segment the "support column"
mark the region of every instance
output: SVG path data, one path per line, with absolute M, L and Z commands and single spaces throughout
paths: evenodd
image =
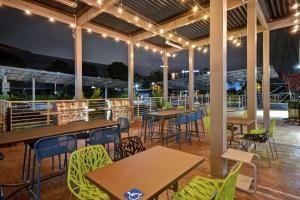
M 256 12 L 257 0 L 248 0 L 247 9 L 247 117 L 251 119 L 256 121 L 257 119 L 257 113 L 256 115 L 257 107 L 257 93 L 256 89 L 257 77 L 257 69 L 256 71 L 257 65 L 257 16 Z M 255 122 L 255 127 L 252 128 L 256 128 L 256 124 Z
M 189 85 L 188 89 L 189 97 L 189 109 L 193 109 L 194 107 L 194 92 L 195 94 L 194 89 L 194 48 L 191 48 L 190 46 L 189 51 Z
M 3 77 L 2 84 L 2 94 L 6 96 L 7 96 L 10 89 L 10 84 L 7 80 L 7 75 L 6 73 Z
M 163 89 L 164 99 L 167 103 L 168 99 L 168 57 L 166 51 L 163 55 Z
M 267 30 L 263 32 L 263 108 L 264 126 L 267 127 L 269 123 L 270 119 L 270 34 L 269 30 Z
M 105 85 L 105 99 L 109 98 L 108 97 L 108 88 L 106 84 Z
M 130 106 L 131 116 L 131 120 L 135 119 L 134 118 L 134 46 L 131 42 L 131 44 L 128 44 L 128 95 Z
M 81 99 L 83 98 L 82 85 L 82 28 L 78 26 L 75 27 L 74 33 L 75 37 L 74 42 L 75 54 L 74 52 L 75 62 L 75 98 L 77 99 Z
M 217 177 L 224 177 L 227 173 L 227 164 L 226 160 L 222 159 L 221 156 L 227 149 L 227 129 L 226 125 L 227 121 L 226 104 L 226 90 L 227 68 L 227 1 L 221 0 L 211 0 L 210 3 L 211 16 L 210 17 L 210 61 L 210 98 L 211 120 L 210 118 L 211 133 L 214 135 L 211 138 L 211 175 Z
M 35 101 L 36 99 L 36 93 L 35 95 L 36 91 L 36 82 L 35 77 L 32 77 L 32 101 Z

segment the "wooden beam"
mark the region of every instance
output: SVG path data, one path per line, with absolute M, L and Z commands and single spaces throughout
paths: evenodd
M 284 28 L 291 26 L 295 25 L 294 24 L 294 20 L 297 19 L 293 16 L 290 16 L 290 17 L 280 20 L 269 23 L 269 30 L 272 30 Z
M 75 1 L 69 0 L 54 0 L 68 6 L 73 8 L 77 7 L 77 3 Z
M 210 8 L 208 7 L 195 14 L 193 11 L 192 11 L 187 14 L 185 14 L 178 18 L 173 20 L 167 20 L 170 21 L 166 23 L 162 23 L 162 24 L 160 27 L 166 31 L 164 32 L 168 32 L 175 29 L 183 26 L 188 25 L 195 22 L 203 19 L 205 15 L 210 15 Z M 241 0 L 228 0 L 228 10 L 230 10 L 239 7 L 244 4 L 246 3 Z M 153 33 L 148 31 L 147 31 L 133 37 L 134 42 L 135 41 L 142 40 L 149 38 L 153 36 Z
M 91 8 L 80 16 L 77 20 L 77 25 L 82 25 L 92 20 L 92 19 L 96 17 L 107 9 L 109 8 L 119 1 L 120 0 L 102 0 L 102 3 L 100 4 L 95 0 L 80 0 L 83 2 L 93 7 Z
M 134 44 L 128 44 L 128 96 L 130 105 L 131 119 L 132 121 L 134 118 Z
M 211 10 L 210 31 L 211 38 L 210 39 L 211 44 L 210 51 L 210 107 L 211 111 L 210 124 L 211 129 L 210 132 L 214 135 L 211 139 L 211 175 L 215 177 L 219 177 L 221 178 L 225 176 L 227 172 L 227 164 L 226 160 L 222 159 L 221 155 L 227 150 L 227 126 L 226 128 L 227 115 L 226 111 L 227 107 L 226 89 L 227 73 L 227 1 L 221 0 L 211 0 L 210 3 Z
M 124 10 L 120 14 L 118 11 L 119 7 L 115 6 L 114 6 L 104 11 L 106 12 L 117 17 L 126 21 L 130 23 L 140 27 L 150 32 L 151 36 L 159 35 L 170 40 L 178 43 L 182 45 L 186 45 L 186 46 L 192 42 L 174 34 L 173 34 L 171 38 L 167 32 L 160 26 L 157 25 L 153 23 L 152 24 L 150 20 L 146 20 L 135 15 L 131 13 Z M 137 42 L 143 40 L 145 40 L 138 37 L 133 36 L 132 38 L 132 42 Z M 149 24 L 151 24 L 151 27 L 149 27 Z
M 78 26 L 77 26 L 74 31 L 75 35 L 74 42 L 74 51 L 75 69 L 75 98 L 77 99 L 81 99 L 83 98 L 82 85 L 82 28 Z
M 261 7 L 259 2 L 257 2 L 257 16 L 263 28 L 268 29 L 268 23 L 266 19 L 263 11 Z
M 264 125 L 265 129 L 269 124 L 270 120 L 270 31 L 267 30 L 263 32 L 263 77 L 262 81 L 263 91 L 263 117 Z

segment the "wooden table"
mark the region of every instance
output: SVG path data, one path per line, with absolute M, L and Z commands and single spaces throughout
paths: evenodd
M 241 144 L 244 149 L 247 150 L 243 144 L 238 141 L 234 140 L 234 135 L 235 137 L 234 130 L 234 125 L 236 125 L 240 126 L 241 132 L 242 135 L 243 133 L 243 127 L 246 126 L 247 128 L 247 132 L 249 129 L 249 127 L 255 125 L 255 122 L 257 121 L 248 118 L 234 117 L 228 117 L 227 120 L 227 124 L 231 126 L 231 134 L 230 145 L 231 143 L 231 142 L 235 142 Z
M 175 191 L 178 189 L 178 180 L 204 161 L 203 157 L 198 156 L 180 151 L 160 146 L 156 146 L 143 152 L 119 161 L 94 171 L 87 174 L 87 178 L 113 199 L 126 199 L 123 194 L 134 188 L 138 189 L 145 194 L 141 199 L 152 199 L 156 198 L 164 191 L 172 186 Z
M 119 123 L 114 121 L 102 119 L 98 120 L 90 121 L 84 121 L 72 122 L 71 124 L 57 125 L 49 126 L 38 128 L 31 129 L 15 132 L 7 132 L 3 134 L 0 134 L 0 146 L 3 145 L 12 144 L 20 142 L 24 142 L 32 140 L 40 139 L 41 138 L 59 135 L 64 135 L 64 134 L 80 132 L 100 128 L 115 126 L 119 126 Z
M 160 122 L 160 132 L 162 142 L 162 146 L 164 146 L 164 127 L 165 119 L 175 118 L 179 115 L 184 114 L 191 112 L 191 110 L 168 110 L 166 111 L 153 112 L 147 113 L 148 118 L 149 117 L 151 117 L 158 118 Z M 145 129 L 144 142 L 146 138 L 147 123 L 147 121 L 146 119 L 145 125 Z

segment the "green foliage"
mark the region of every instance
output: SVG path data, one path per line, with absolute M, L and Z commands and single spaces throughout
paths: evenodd
M 101 95 L 102 92 L 100 88 L 95 88 L 91 97 L 91 99 L 98 99 L 102 96 Z
M 108 74 L 109 78 L 116 79 L 118 79 L 126 81 L 128 80 L 128 69 L 127 65 L 123 64 L 125 63 L 119 62 L 115 62 L 111 63 L 111 64 L 107 66 Z
M 163 92 L 161 88 L 155 91 L 153 91 L 152 96 L 155 97 L 162 97 L 163 96 Z
M 56 60 L 49 65 L 49 66 L 45 68 L 46 71 L 59 72 L 63 73 L 74 74 L 74 69 L 75 71 L 74 67 L 72 67 L 66 62 L 62 60 L 56 59 L 58 60 Z
M 171 110 L 173 107 L 173 105 L 169 102 L 164 102 L 162 109 L 165 110 Z

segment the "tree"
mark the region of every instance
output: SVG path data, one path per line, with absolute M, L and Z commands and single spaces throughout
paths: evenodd
M 128 81 L 128 69 L 127 65 L 123 64 L 125 63 L 119 62 L 115 62 L 111 63 L 111 64 L 107 66 L 108 72 L 108 74 L 109 78 L 113 79 L 117 79 L 121 80 Z
M 56 59 L 58 60 L 56 60 L 49 65 L 49 66 L 45 68 L 46 71 L 59 72 L 63 73 L 74 74 L 75 72 L 75 71 L 74 67 L 72 67 L 66 62 L 62 60 Z
M 102 92 L 100 88 L 95 88 L 91 97 L 91 99 L 98 99 L 102 96 L 101 95 Z

